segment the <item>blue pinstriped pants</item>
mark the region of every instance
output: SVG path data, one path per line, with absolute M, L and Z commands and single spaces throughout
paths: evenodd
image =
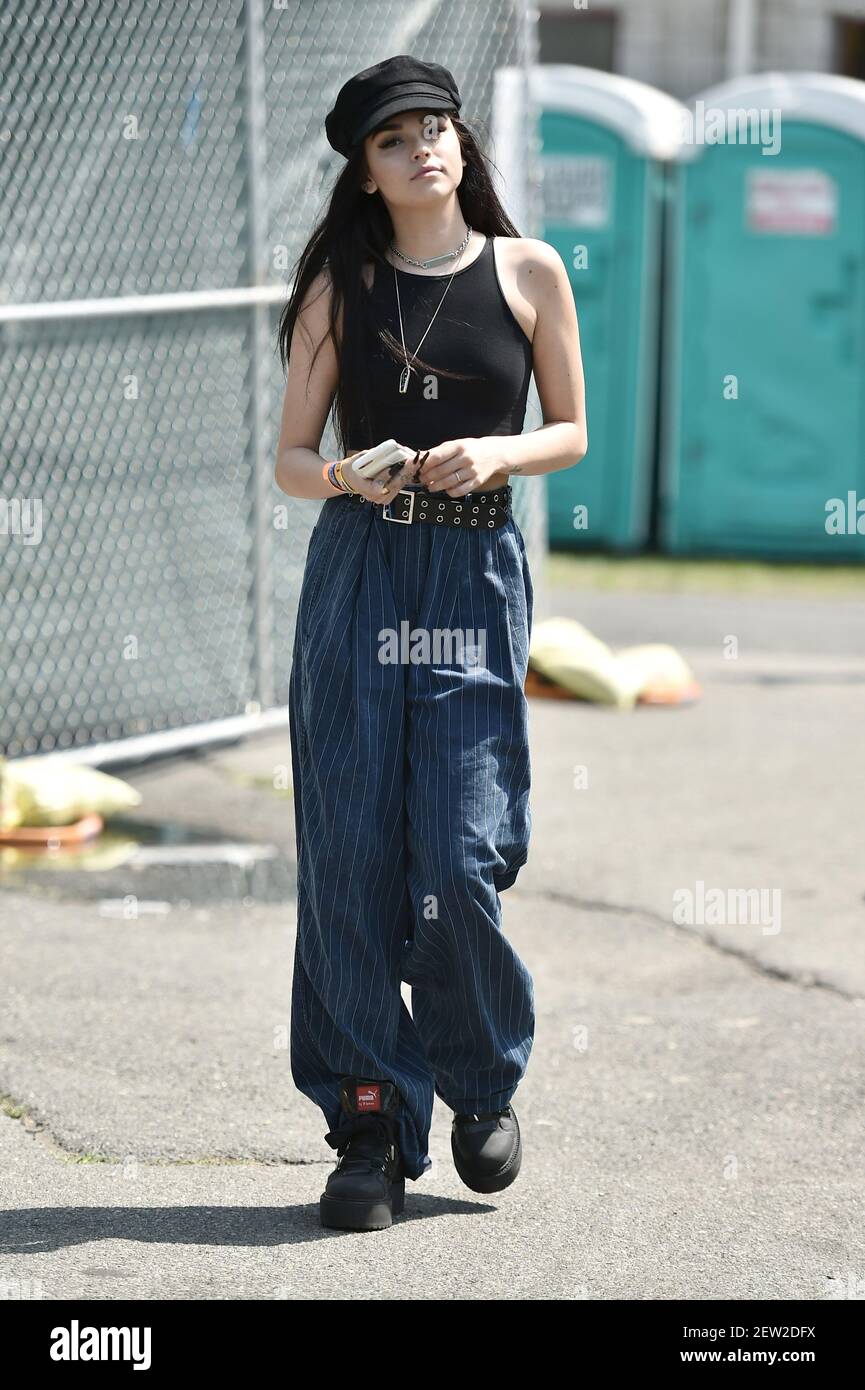
M 513 517 L 502 528 L 470 531 L 446 524 L 387 522 L 380 505 L 327 498 L 308 544 L 288 689 L 298 862 L 297 931 L 291 1002 L 290 1058 L 293 1081 L 323 1112 L 329 1129 L 347 1123 L 338 1105 L 341 1076 L 391 1079 L 402 1095 L 397 1130 L 407 1176 L 417 1180 L 430 1165 L 427 1149 L 435 1093 L 454 1111 L 474 1113 L 505 1108 L 525 1073 L 535 1032 L 532 976 L 502 932 L 499 893 L 512 884 L 527 857 L 531 822 L 527 700 L 524 691 L 534 595 L 523 538 Z M 433 640 L 436 632 L 460 630 L 480 658 Z M 403 635 L 397 661 L 383 659 L 382 631 Z M 415 628 L 430 636 L 420 662 L 406 659 L 412 648 Z M 411 1013 L 399 992 L 401 979 L 411 985 Z

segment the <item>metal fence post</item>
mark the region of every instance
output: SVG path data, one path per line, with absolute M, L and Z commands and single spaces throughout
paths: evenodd
M 268 356 L 270 317 L 266 304 L 256 302 L 250 308 L 251 357 L 251 389 L 249 395 L 250 449 L 252 454 L 250 476 L 253 543 L 253 613 L 254 677 L 257 702 L 261 709 L 268 709 L 274 702 L 274 633 L 271 572 L 272 563 L 273 529 L 267 518 L 274 464 L 267 453 L 268 427 L 271 406 Z M 266 241 L 268 221 L 266 178 L 267 157 L 266 148 L 264 30 L 260 0 L 245 0 L 245 47 L 248 186 L 249 194 L 249 285 L 266 286 L 269 272 Z

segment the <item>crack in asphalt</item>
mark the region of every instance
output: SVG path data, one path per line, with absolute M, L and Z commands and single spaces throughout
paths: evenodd
M 745 950 L 723 941 L 709 933 L 676 923 L 650 908 L 608 902 L 604 900 L 582 899 L 566 893 L 553 890 L 535 892 L 527 887 L 522 895 L 518 892 L 514 896 L 535 896 L 589 912 L 639 917 L 674 931 L 745 964 L 756 974 L 806 989 L 820 989 L 848 1002 L 859 1004 L 865 1002 L 865 995 L 847 990 L 832 981 L 811 972 L 797 971 L 757 960 Z

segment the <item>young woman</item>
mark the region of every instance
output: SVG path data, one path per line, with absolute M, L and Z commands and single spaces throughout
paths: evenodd
M 325 1226 L 384 1228 L 403 1207 L 405 1178 L 416 1181 L 431 1164 L 427 1149 L 435 1094 L 453 1110 L 451 1142 L 457 1171 L 470 1189 L 491 1193 L 512 1183 L 521 1163 L 520 1132 L 511 1099 L 527 1068 L 535 1022 L 532 977 L 502 932 L 499 893 L 512 884 L 528 855 L 530 773 L 525 679 L 532 619 L 532 584 L 523 537 L 511 513 L 510 474 L 539 475 L 575 464 L 587 451 L 582 365 L 575 305 L 562 259 L 548 244 L 519 236 L 496 196 L 485 159 L 459 112 L 460 95 L 449 70 L 402 54 L 355 75 L 342 88 L 326 123 L 329 143 L 347 159 L 322 220 L 299 259 L 293 291 L 280 321 L 279 348 L 288 372 L 275 477 L 290 496 L 326 499 L 309 542 L 288 689 L 298 860 L 298 916 L 291 1011 L 291 1070 L 296 1087 L 322 1109 L 338 1159 L 319 1204 Z M 352 469 L 351 456 L 390 437 L 416 453 L 391 480 L 369 479 Z M 317 452 L 333 398 L 341 461 L 328 465 Z M 521 434 L 532 369 L 545 417 L 543 428 Z M 401 980 L 412 985 L 410 1014 L 400 993 Z

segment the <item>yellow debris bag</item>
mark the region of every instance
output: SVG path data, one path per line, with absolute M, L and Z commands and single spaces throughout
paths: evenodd
M 141 794 L 124 781 L 94 768 L 47 755 L 10 761 L 0 758 L 0 830 L 9 830 L 24 826 L 52 826 L 69 825 L 92 813 L 109 816 L 139 805 L 142 799 Z
M 698 688 L 688 665 L 673 647 L 665 644 L 647 644 L 625 648 L 616 653 L 577 621 L 566 618 L 551 618 L 534 624 L 529 651 L 530 666 L 541 675 L 583 699 L 624 709 L 633 708 L 639 698 L 660 690 L 670 693 Z

